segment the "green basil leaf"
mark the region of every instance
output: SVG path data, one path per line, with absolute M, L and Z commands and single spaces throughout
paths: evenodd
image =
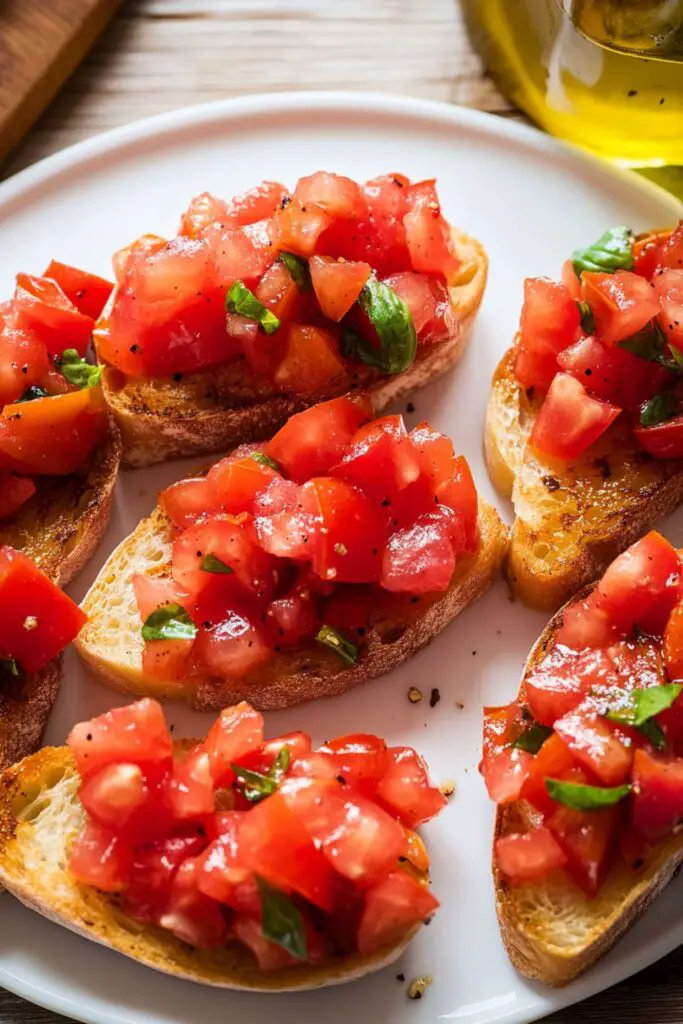
M 226 304 L 229 311 L 243 316 L 258 323 L 261 329 L 267 334 L 273 334 L 280 326 L 280 321 L 277 316 L 260 301 L 249 288 L 247 288 L 241 280 L 237 280 L 232 285 L 227 293 Z
M 218 574 L 233 574 L 234 570 L 215 555 L 211 553 L 207 553 L 202 559 L 200 565 L 201 570 L 206 572 Z
M 251 802 L 256 803 L 273 794 L 277 788 L 277 782 L 272 776 L 263 774 L 243 767 L 234 763 L 230 764 L 237 778 L 245 798 Z
M 553 729 L 534 722 L 511 744 L 513 748 L 522 750 L 534 754 L 538 753 L 545 740 L 553 733 Z
M 595 323 L 593 313 L 588 303 L 584 301 L 576 301 L 580 316 L 580 325 L 585 334 L 590 335 L 594 334 L 595 330 Z
M 605 716 L 612 721 L 640 729 L 645 723 L 670 707 L 678 697 L 683 689 L 683 684 L 670 683 L 633 690 L 620 696 L 617 706 L 606 711 Z
M 284 264 L 293 280 L 301 291 L 308 291 L 312 286 L 310 272 L 308 262 L 304 259 L 289 252 L 283 251 L 278 254 L 278 260 Z
M 354 329 L 344 326 L 341 333 L 340 344 L 340 350 L 343 357 L 349 359 L 356 359 L 368 365 L 386 372 L 385 362 L 376 348 L 367 341 Z
M 327 625 L 323 625 L 317 634 L 315 639 L 320 643 L 334 651 L 338 654 L 342 661 L 349 665 L 353 665 L 357 661 L 358 653 L 358 648 L 333 627 Z
M 265 453 L 260 451 L 251 452 L 251 458 L 258 463 L 268 467 L 280 473 L 280 467 L 278 463 Z
M 583 271 L 611 272 L 621 269 L 630 270 L 633 266 L 633 259 L 632 250 L 634 238 L 633 232 L 625 226 L 620 226 L 608 230 L 593 244 L 584 249 L 576 250 L 572 256 L 572 266 L 579 277 Z
M 415 358 L 417 350 L 417 338 L 411 312 L 406 303 L 386 284 L 371 276 L 361 292 L 358 300 L 359 304 L 377 331 L 381 349 L 379 355 L 382 369 L 388 374 L 401 373 L 411 366 Z M 365 362 L 366 348 L 362 346 L 359 350 L 359 357 Z
M 683 371 L 683 356 L 673 349 L 668 347 L 665 335 L 656 322 L 652 322 L 631 336 L 618 344 L 619 346 L 648 361 L 659 363 L 672 373 L 679 374 Z
M 646 737 L 656 750 L 663 751 L 668 748 L 668 741 L 666 736 L 656 719 L 652 718 L 645 722 L 639 727 L 639 731 Z
M 567 782 L 546 777 L 545 782 L 547 792 L 552 799 L 571 808 L 579 810 L 597 810 L 614 805 L 624 799 L 631 791 L 632 787 L 628 784 L 610 788 Z
M 291 751 L 286 742 L 281 748 L 269 771 L 269 776 L 279 783 L 289 767 L 291 760 Z
M 257 874 L 256 879 L 260 894 L 262 907 L 261 916 L 262 933 L 265 938 L 279 945 L 297 959 L 305 961 L 308 957 L 307 944 L 304 923 L 300 911 L 288 896 L 274 888 Z
M 0 674 L 10 675 L 17 678 L 20 674 L 20 667 L 17 661 L 12 658 L 0 658 Z
M 32 401 L 41 398 L 48 397 L 48 392 L 44 389 L 35 385 L 33 385 L 25 391 L 21 397 L 17 400 L 16 404 Z
M 184 639 L 193 639 L 197 633 L 197 628 L 186 610 L 180 605 L 176 603 L 171 603 L 161 606 L 149 615 L 142 628 L 142 638 L 146 641 Z
M 100 382 L 104 366 L 90 364 L 80 356 L 76 349 L 66 349 L 56 364 L 59 370 L 68 381 L 82 389 L 97 386 Z
M 653 426 L 671 419 L 676 416 L 678 409 L 678 402 L 675 395 L 672 391 L 665 391 L 654 396 L 643 405 L 640 411 L 639 421 L 641 426 L 646 427 Z

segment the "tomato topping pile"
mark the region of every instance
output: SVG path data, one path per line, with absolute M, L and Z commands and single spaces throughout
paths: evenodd
M 133 582 L 143 626 L 143 670 L 147 678 L 162 681 L 186 678 L 195 672 L 236 680 L 261 667 L 278 652 L 310 643 L 331 648 L 343 668 L 356 662 L 375 613 L 388 614 L 387 602 L 410 594 L 414 603 L 448 589 L 458 559 L 478 550 L 478 495 L 466 459 L 455 455 L 451 441 L 424 422 L 409 433 L 399 415 L 368 422 L 372 410 L 366 398 L 343 396 L 294 415 L 267 445 L 244 445 L 212 467 L 206 476 L 182 480 L 160 494 L 160 504 L 175 528 L 170 575 L 135 575 Z
M 53 260 L 41 278 L 18 273 L 13 298 L 0 305 L 0 523 L 12 518 L 36 491 L 34 475 L 69 475 L 80 468 L 107 433 L 107 412 L 98 382 L 101 371 L 84 359 L 96 321 L 113 287 L 108 281 Z
M 440 206 L 434 179 L 411 184 L 403 175 L 385 175 L 361 185 L 346 177 L 321 171 L 299 180 L 293 193 L 277 182 L 264 182 L 228 203 L 205 192 L 193 199 L 181 220 L 179 234 L 169 241 L 148 234 L 114 256 L 114 268 L 118 286 L 110 316 L 97 327 L 96 340 L 99 358 L 130 376 L 145 377 L 183 374 L 240 359 L 286 394 L 344 393 L 358 377 L 360 370 L 390 374 L 402 372 L 412 364 L 418 348 L 455 337 L 459 326 L 446 287 L 459 265 Z
M 581 456 L 623 412 L 630 418 L 636 439 L 645 450 L 657 458 L 682 458 L 683 450 L 683 220 L 676 228 L 637 240 L 627 228 L 615 228 L 605 233 L 595 244 L 577 252 L 564 265 L 561 284 L 546 278 L 527 278 L 514 366 L 515 374 L 530 396 L 545 395 L 528 442 L 538 453 L 564 462 Z
M 0 683 L 12 676 L 20 676 L 22 671 L 33 673 L 41 669 L 54 658 L 77 636 L 87 619 L 79 607 L 46 576 L 36 566 L 26 555 L 8 546 L 0 546 Z
M 612 864 L 621 858 L 634 872 L 644 867 L 655 843 L 673 833 L 683 818 L 683 585 L 680 553 L 657 532 L 651 532 L 618 557 L 587 597 L 575 600 L 564 612 L 553 643 L 526 676 L 517 700 L 508 706 L 485 708 L 483 758 L 480 767 L 490 796 L 499 806 L 523 799 L 539 813 L 538 827 L 523 834 L 512 834 L 496 840 L 495 857 L 500 872 L 511 885 L 539 881 L 560 868 L 591 897 L 598 892 Z
M 420 878 L 430 865 L 423 843 L 412 829 L 439 813 L 446 801 L 430 783 L 424 760 L 409 747 L 389 747 L 379 736 L 348 734 L 313 751 L 310 736 L 298 731 L 264 741 L 262 716 L 245 703 L 225 709 L 202 742 L 175 752 L 159 703 L 145 699 L 75 726 L 67 740 L 81 777 L 79 794 L 87 819 L 71 849 L 70 871 L 80 883 L 120 895 L 122 910 L 137 921 L 161 926 L 194 947 L 214 947 L 237 941 L 249 949 L 262 969 L 270 970 L 351 952 L 369 954 L 401 937 L 410 927 L 430 916 L 440 906 Z

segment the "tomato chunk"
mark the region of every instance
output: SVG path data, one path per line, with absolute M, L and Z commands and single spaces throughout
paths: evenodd
M 52 260 L 44 272 L 44 277 L 55 281 L 70 301 L 81 314 L 94 320 L 98 319 L 113 289 L 113 283 L 98 276 L 71 266 Z
M 524 299 L 520 322 L 520 340 L 525 351 L 544 356 L 555 356 L 574 342 L 579 332 L 580 324 L 580 316 L 576 303 L 563 284 L 558 284 L 547 278 L 527 278 L 524 283 Z
M 17 274 L 15 293 L 13 298 L 14 320 L 16 328 L 33 330 L 46 346 L 51 356 L 60 356 L 65 349 L 74 348 L 84 357 L 93 329 L 93 320 L 79 311 L 64 293 L 56 281 L 47 277 L 37 277 L 25 274 Z
M 339 262 L 330 257 L 322 256 L 312 256 L 309 262 L 310 273 L 314 290 L 324 316 L 336 322 L 340 321 L 357 300 L 373 269 L 367 263 L 346 261 Z
M 513 834 L 495 840 L 495 857 L 498 870 L 512 884 L 521 884 L 543 880 L 551 871 L 564 867 L 567 861 L 567 856 L 548 829 L 542 827 L 523 834 Z
M 302 488 L 301 499 L 303 507 L 320 523 L 311 557 L 314 571 L 323 580 L 351 583 L 369 583 L 379 578 L 381 554 L 384 543 L 384 528 L 380 517 L 365 494 L 344 481 L 328 477 L 319 477 L 308 481 Z
M 405 930 L 420 921 L 428 918 L 440 905 L 428 889 L 402 871 L 396 871 L 368 891 L 358 931 L 357 943 L 360 954 L 368 954 L 388 944 Z
M 611 853 L 616 839 L 620 818 L 619 806 L 596 811 L 580 811 L 561 805 L 556 805 L 556 810 L 546 821 L 546 825 L 567 857 L 566 870 L 589 897 L 595 896 L 602 883 L 609 867 Z
M 282 429 L 277 432 L 267 446 L 267 454 L 276 461 L 288 477 L 302 483 L 313 477 L 326 473 L 334 463 L 338 461 L 358 427 L 370 418 L 372 411 L 368 399 L 354 399 L 347 396 L 318 404 L 303 412 L 291 417 Z
M 580 764 L 590 770 L 607 786 L 616 786 L 625 782 L 629 774 L 634 752 L 620 740 L 613 723 L 605 720 L 588 704 L 584 704 L 557 720 L 554 727 L 557 734 Z
M 604 433 L 619 415 L 621 409 L 601 400 L 589 396 L 582 384 L 575 377 L 559 372 L 553 379 L 540 411 L 535 421 L 528 443 L 537 450 L 551 457 L 566 460 L 578 457 Z
M 664 537 L 655 531 L 651 531 L 615 559 L 605 572 L 597 587 L 598 599 L 612 621 L 627 635 L 636 624 L 646 632 L 662 634 L 671 611 L 677 601 L 680 578 L 678 553 Z
M 216 722 L 209 731 L 203 745 L 210 757 L 212 774 L 216 785 L 220 785 L 232 778 L 231 762 L 240 762 L 243 757 L 263 744 L 263 717 L 244 701 L 234 707 L 223 710 Z
M 112 763 L 130 763 L 165 769 L 170 767 L 172 756 L 172 743 L 160 704 L 155 700 L 144 698 L 134 704 L 113 709 L 89 721 L 77 724 L 69 734 L 67 742 L 75 758 L 80 775 L 85 777 Z
M 127 885 L 132 867 L 132 854 L 120 836 L 89 820 L 83 829 L 76 837 L 71 847 L 69 863 L 69 871 L 78 882 L 84 885 L 88 885 L 105 892 L 121 892 Z
M 0 471 L 0 523 L 13 517 L 19 510 L 36 492 L 36 486 L 30 479 L 14 475 L 13 473 Z
M 683 758 L 663 759 L 652 755 L 644 750 L 637 750 L 634 755 L 633 778 L 634 793 L 633 804 L 633 825 L 647 840 L 656 841 L 671 833 L 683 817 Z
M 424 761 L 413 749 L 404 747 L 389 747 L 387 751 L 388 765 L 382 777 L 377 784 L 377 795 L 399 818 L 407 827 L 412 828 L 431 819 L 445 806 L 446 799 L 438 789 L 430 784 L 427 767 Z
M 583 297 L 589 305 L 594 316 L 598 340 L 607 345 L 615 345 L 641 330 L 660 311 L 657 297 L 647 281 L 630 271 L 620 270 L 610 273 L 583 272 L 582 277 Z
M 412 527 L 395 532 L 386 547 L 382 560 L 380 583 L 384 589 L 393 592 L 406 592 L 416 594 L 444 591 L 448 589 L 455 570 L 456 560 L 452 540 L 453 535 L 458 536 L 459 518 L 445 506 L 437 506 L 434 511 L 420 515 Z

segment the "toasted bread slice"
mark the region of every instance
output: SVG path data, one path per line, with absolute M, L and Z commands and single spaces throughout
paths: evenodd
M 182 380 L 125 378 L 118 370 L 108 367 L 103 374 L 104 393 L 122 433 L 124 447 L 123 464 L 128 467 L 146 466 L 170 459 L 204 453 L 222 452 L 241 443 L 269 437 L 292 415 L 318 402 L 336 397 L 349 391 L 348 376 L 332 383 L 325 391 L 305 396 L 291 396 L 278 391 L 274 385 L 251 369 L 243 360 L 184 376 Z M 486 283 L 488 260 L 482 244 L 453 228 L 452 235 L 461 266 L 448 285 L 452 304 L 459 318 L 460 330 L 448 341 L 421 348 L 414 363 L 406 372 L 392 377 L 381 376 L 374 370 L 364 366 L 352 380 L 354 389 L 367 391 L 371 398 L 375 414 L 380 414 L 388 405 L 439 376 L 456 363 L 464 349 L 471 324 L 482 300 Z
M 111 511 L 122 446 L 118 431 L 113 424 L 106 441 L 98 448 L 82 471 L 66 477 L 36 477 L 37 492 L 20 510 L 16 518 L 5 524 L 0 524 L 0 544 L 7 544 L 25 553 L 52 579 L 62 587 L 66 586 L 85 565 L 99 544 L 106 530 Z
M 485 433 L 485 455 L 491 479 L 501 494 L 512 497 L 516 518 L 512 529 L 507 571 L 513 589 L 528 605 L 553 612 L 585 583 L 596 579 L 614 558 L 683 500 L 683 461 L 655 459 L 639 447 L 628 424 L 620 418 L 582 457 L 570 464 L 541 460 L 526 444 L 542 400 L 523 389 L 513 372 L 514 349 L 508 350 L 494 373 L 488 406 Z
M 512 964 L 524 975 L 556 987 L 564 985 L 594 964 L 630 929 L 672 879 L 683 860 L 683 833 L 678 833 L 658 844 L 640 874 L 633 872 L 620 860 L 615 861 L 605 882 L 596 897 L 590 900 L 564 872 L 557 872 L 541 883 L 512 886 L 505 881 L 493 863 L 497 913 L 502 937 Z M 497 809 L 495 825 L 495 838 L 526 831 L 540 822 L 540 816 L 531 806 L 522 801 Z M 551 645 L 562 621 L 563 608 L 551 620 L 532 650 L 524 670 L 522 685 L 527 674 L 542 658 Z M 576 597 L 584 597 L 588 591 L 584 590 Z
M 36 750 L 39 746 L 59 689 L 63 659 L 59 656 L 38 672 L 14 678 L 4 678 L 0 684 L 0 771 Z
M 315 698 L 335 696 L 392 670 L 434 639 L 444 627 L 490 586 L 507 549 L 507 531 L 494 508 L 482 503 L 479 517 L 481 544 L 478 553 L 459 559 L 449 590 L 442 594 L 425 596 L 416 601 L 394 595 L 387 615 L 378 607 L 376 620 L 368 631 L 356 665 L 347 668 L 333 651 L 314 643 L 275 655 L 264 667 L 238 680 L 196 676 L 164 684 L 145 679 L 142 670 L 141 622 L 131 581 L 135 573 L 157 575 L 166 572 L 170 563 L 173 531 L 170 521 L 159 507 L 111 554 L 81 606 L 90 619 L 75 642 L 78 651 L 102 679 L 117 688 L 134 694 L 187 700 L 199 710 L 215 710 L 245 699 L 261 710 L 278 710 Z
M 224 988 L 269 991 L 312 989 L 347 982 L 393 963 L 419 929 L 419 925 L 405 932 L 400 939 L 367 957 L 355 954 L 268 972 L 260 971 L 250 953 L 241 944 L 231 943 L 217 949 L 193 949 L 163 929 L 135 922 L 121 912 L 115 897 L 77 884 L 67 871 L 69 846 L 84 824 L 83 810 L 77 795 L 80 779 L 69 749 L 47 747 L 8 770 L 0 778 L 0 883 L 25 905 L 73 931 L 162 972 L 188 980 Z

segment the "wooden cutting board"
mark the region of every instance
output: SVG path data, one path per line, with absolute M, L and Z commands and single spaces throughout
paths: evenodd
M 18 143 L 84 57 L 119 5 L 122 0 L 0 0 L 0 161 Z

